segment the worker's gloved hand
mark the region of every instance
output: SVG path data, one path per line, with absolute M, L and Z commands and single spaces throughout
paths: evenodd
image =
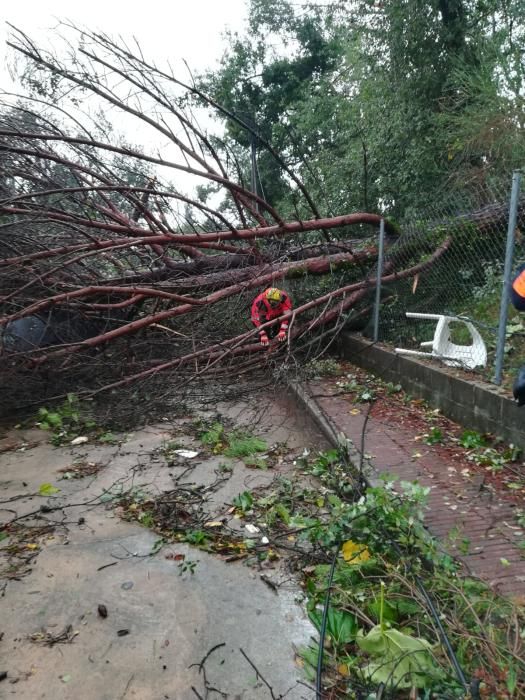
M 262 346 L 266 346 L 269 344 L 269 340 L 267 335 L 265 332 L 261 332 L 260 335 L 260 342 Z
M 282 330 L 280 330 L 277 337 L 279 342 L 284 342 L 286 339 L 286 331 Z

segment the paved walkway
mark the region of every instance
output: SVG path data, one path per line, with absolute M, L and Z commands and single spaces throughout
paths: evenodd
M 438 449 L 417 441 L 414 431 L 388 416 L 384 418 L 371 416 L 368 420 L 365 435 L 365 454 L 370 457 L 368 461 L 377 474 L 387 472 L 406 481 L 417 481 L 423 486 L 431 488 L 425 521 L 431 533 L 445 542 L 449 551 L 461 559 L 472 573 L 487 581 L 498 592 L 515 597 L 522 603 L 525 599 L 525 552 L 516 545 L 525 539 L 525 532 L 518 525 L 515 515 L 516 507 L 493 491 L 485 488 L 482 475 L 466 476 L 455 465 L 443 460 Z M 311 381 L 308 386 L 308 393 L 337 434 L 343 433 L 359 449 L 366 412 L 364 404 L 355 404 L 348 396 L 340 395 L 334 381 Z
M 237 427 L 248 427 L 270 444 L 286 445 L 274 470 L 249 469 L 241 460 L 210 454 L 196 437 L 192 415 L 119 436 L 119 445 L 90 443 L 74 446 L 52 447 L 47 432 L 15 430 L 0 438 L 0 524 L 10 524 L 0 545 L 0 671 L 8 674 L 0 680 L 0 698 L 22 700 L 91 700 L 194 700 L 198 697 L 227 697 L 233 700 L 268 700 L 269 691 L 247 659 L 255 665 L 277 695 L 292 700 L 313 700 L 314 692 L 302 683 L 302 672 L 295 660 L 295 649 L 307 645 L 315 631 L 296 598 L 302 593 L 283 562 L 257 570 L 175 541 L 163 543 L 155 531 L 121 518 L 123 506 L 104 497 L 127 495 L 135 508 L 150 512 L 142 497 L 170 496 L 165 502 L 167 517 L 180 518 L 201 528 L 220 520 L 237 531 L 246 525 L 232 511 L 231 500 L 243 491 L 269 485 L 277 473 L 290 474 L 304 447 L 326 449 L 322 436 L 284 399 L 271 396 L 253 403 L 220 404 L 198 416 L 217 421 L 217 410 Z M 63 478 L 64 472 L 72 474 L 82 465 L 97 467 L 97 472 L 83 478 Z M 43 483 L 56 487 L 51 495 L 40 493 Z M 177 500 L 177 490 L 188 498 L 187 507 Z M 225 474 L 220 465 L 226 462 L 232 471 Z

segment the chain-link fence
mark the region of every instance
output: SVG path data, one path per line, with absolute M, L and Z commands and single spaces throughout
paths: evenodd
M 521 232 L 525 224 L 525 194 L 519 195 L 520 175 L 516 173 L 505 186 L 479 187 L 468 197 L 451 198 L 444 204 L 430 206 L 422 213 L 416 213 L 401 225 L 402 235 L 394 244 L 386 247 L 382 262 L 383 283 L 381 287 L 378 318 L 367 326 L 366 334 L 408 353 L 429 353 L 459 367 L 480 373 L 485 379 L 509 386 L 518 368 L 525 364 L 525 315 L 507 306 L 509 282 L 518 265 L 525 263 L 525 238 Z M 438 249 L 442 253 L 426 269 L 414 277 L 399 279 L 388 270 L 403 271 L 433 257 Z M 504 372 L 497 372 L 497 354 Z M 503 283 L 507 268 L 507 284 Z

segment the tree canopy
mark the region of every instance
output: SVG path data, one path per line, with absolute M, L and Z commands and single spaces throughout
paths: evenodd
M 301 176 L 325 211 L 385 208 L 397 216 L 454 190 L 509 177 L 513 168 L 522 168 L 525 157 L 524 122 L 524 0 L 492 1 L 447 0 L 387 2 L 361 1 L 301 4 L 277 0 L 251 0 L 247 34 L 231 36 L 220 68 L 203 76 L 201 86 L 234 115 L 254 126 L 256 133 L 269 140 Z M 258 163 L 260 183 L 270 201 L 294 211 L 293 193 L 272 161 L 261 151 Z M 248 168 L 249 134 L 230 118 L 226 118 L 226 147 L 244 155 L 244 168 Z

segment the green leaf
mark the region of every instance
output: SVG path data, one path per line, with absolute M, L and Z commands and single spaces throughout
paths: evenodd
M 109 492 L 105 492 L 107 493 L 103 493 L 100 497 L 99 500 L 101 503 L 105 503 L 113 501 L 114 499 L 118 497 L 118 496 Z
M 245 512 L 251 509 L 253 505 L 253 497 L 249 491 L 245 491 L 234 498 L 232 502 L 235 507 L 244 512 Z
M 282 521 L 287 525 L 289 525 L 290 521 L 290 515 L 289 511 L 284 504 L 278 502 L 275 506 L 275 510 L 276 512 L 279 516 Z
M 319 654 L 319 646 L 316 644 L 303 648 L 299 651 L 299 655 L 304 663 L 304 671 L 308 680 L 313 681 L 315 680 L 316 676 L 317 663 Z
M 1 531 L 0 534 L 0 542 L 8 538 L 9 536 L 7 532 L 3 531 Z
M 47 424 L 54 428 L 57 428 L 62 426 L 62 419 L 60 415 L 61 414 L 49 412 L 46 415 L 46 420 Z
M 513 666 L 509 668 L 506 682 L 509 693 L 513 693 L 516 689 L 517 685 L 517 674 L 516 670 Z
M 60 489 L 56 487 L 49 483 L 44 483 L 40 485 L 39 490 L 39 495 L 44 496 L 50 496 L 60 492 Z
M 113 433 L 109 432 L 105 432 L 99 436 L 98 440 L 102 443 L 114 444 L 119 441 L 118 440 L 118 439 Z
M 358 646 L 370 656 L 372 660 L 360 670 L 364 677 L 376 683 L 385 683 L 387 687 L 400 688 L 426 688 L 434 677 L 441 676 L 441 672 L 432 655 L 432 646 L 427 640 L 411 636 L 394 629 L 381 630 L 381 625 L 376 625 L 366 636 L 359 630 L 356 639 Z
M 384 621 L 389 622 L 397 622 L 399 618 L 399 613 L 397 607 L 396 607 L 387 601 L 383 601 L 383 617 Z M 367 612 L 379 621 L 380 617 L 380 610 L 381 606 L 380 601 L 377 600 L 370 603 L 367 607 Z M 416 607 L 418 613 L 420 609 Z
M 336 646 L 343 645 L 355 640 L 358 630 L 358 625 L 356 617 L 352 614 L 346 611 L 336 609 L 330 606 L 328 609 L 326 632 Z M 320 608 L 311 611 L 309 615 L 312 622 L 320 632 L 323 612 Z

